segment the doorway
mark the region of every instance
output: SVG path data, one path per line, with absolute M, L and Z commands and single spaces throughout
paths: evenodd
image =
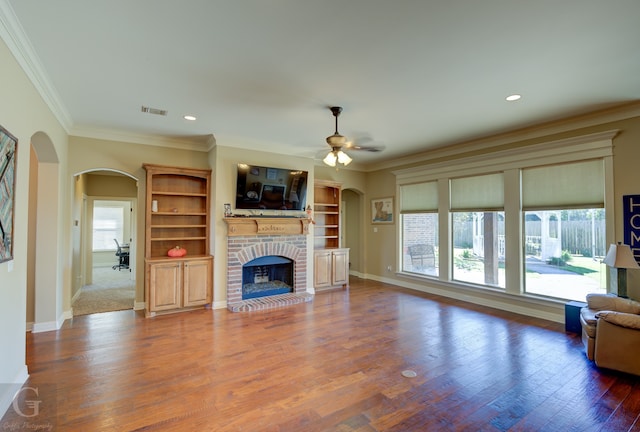
M 364 227 L 367 225 L 363 223 L 364 217 L 363 212 L 364 204 L 363 206 L 364 195 L 360 191 L 353 189 L 342 189 L 342 195 L 341 226 L 345 228 L 341 232 L 342 239 L 341 243 L 344 247 L 349 248 L 349 271 L 351 275 L 363 277 L 364 268 L 362 251 L 363 249 Z
M 137 197 L 137 181 L 126 175 L 110 171 L 94 171 L 79 175 L 77 181 L 76 200 L 82 200 L 79 207 L 82 229 L 78 230 L 80 237 L 78 243 L 77 268 L 81 269 L 78 279 L 79 283 L 72 298 L 72 307 L 74 316 L 130 309 L 134 309 L 136 292 L 135 269 L 135 236 Z

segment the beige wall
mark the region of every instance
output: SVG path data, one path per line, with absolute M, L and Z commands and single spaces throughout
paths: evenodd
M 26 321 L 31 328 L 35 320 L 35 280 L 36 262 L 35 258 L 36 254 L 36 239 L 34 233 L 35 229 L 29 229 L 28 233 L 27 254 L 27 314 Z M 38 163 L 36 154 L 32 146 L 30 146 L 30 161 L 29 168 L 30 172 L 29 185 L 28 224 L 29 227 L 35 227 L 37 223 L 36 217 L 37 213 L 37 205 Z
M 114 175 L 107 175 L 101 174 L 89 173 L 86 175 L 87 179 L 85 194 L 89 196 L 100 197 L 120 197 L 133 198 L 137 197 L 137 182 L 130 177 L 114 173 Z
M 50 141 L 51 151 L 61 162 L 55 166 L 54 177 L 66 169 L 67 135 L 20 67 L 4 42 L 0 40 L 0 90 L 3 102 L 0 106 L 0 124 L 18 139 L 15 199 L 14 260 L 0 264 L 0 345 L 2 352 L 0 359 L 0 382 L 5 383 L 23 382 L 27 374 L 25 351 L 27 276 L 29 269 L 28 241 L 29 211 L 30 143 L 32 137 L 42 131 Z M 58 292 L 52 296 L 55 302 L 62 294 L 64 281 L 68 281 L 69 259 L 67 255 L 68 248 L 56 241 L 52 244 L 53 254 L 46 259 L 57 263 L 48 280 L 49 290 Z M 54 239 L 68 237 L 69 229 L 64 225 L 65 205 L 69 196 L 60 188 L 55 188 L 53 192 L 61 204 L 51 209 L 53 213 L 49 219 L 48 229 Z M 4 412 L 14 394 L 4 385 L 0 390 L 0 412 Z M 61 306 L 54 303 L 49 307 L 53 309 L 51 316 L 61 315 Z
M 398 224 L 373 226 L 370 222 L 370 199 L 395 195 L 395 179 L 391 171 L 431 161 L 452 159 L 461 155 L 478 154 L 499 148 L 517 147 L 619 127 L 621 132 L 614 140 L 614 163 L 615 235 L 609 241 L 622 239 L 622 195 L 638 193 L 637 162 L 640 158 L 640 118 L 613 121 L 608 113 L 586 116 L 580 120 L 542 126 L 521 132 L 470 143 L 464 143 L 446 151 L 436 151 L 415 156 L 399 162 L 385 162 L 385 167 L 366 173 L 315 166 L 312 160 L 264 152 L 248 151 L 221 146 L 209 151 L 186 144 L 178 149 L 167 146 L 154 146 L 88 138 L 70 137 L 14 58 L 5 42 L 0 41 L 0 89 L 4 103 L 0 105 L 0 124 L 18 138 L 14 241 L 14 260 L 0 264 L 0 383 L 22 383 L 27 377 L 25 354 L 25 336 L 27 317 L 27 290 L 34 290 L 34 325 L 58 324 L 69 309 L 79 246 L 78 238 L 82 213 L 81 203 L 84 185 L 74 186 L 74 176 L 89 171 L 104 169 L 116 170 L 138 180 L 137 200 L 140 205 L 136 229 L 139 234 L 135 247 L 144 252 L 144 201 L 145 191 L 143 163 L 213 169 L 212 202 L 212 252 L 215 256 L 214 305 L 222 306 L 226 300 L 226 228 L 222 216 L 222 203 L 233 202 L 236 162 L 309 170 L 311 181 L 314 177 L 342 182 L 344 189 L 354 191 L 345 194 L 349 209 L 357 207 L 356 217 L 347 216 L 347 231 L 358 229 L 358 236 L 345 240 L 352 244 L 358 241 L 360 250 L 351 252 L 357 261 L 354 270 L 365 276 L 407 285 L 407 280 L 395 274 Z M 452 296 L 489 305 L 494 299 L 486 292 L 473 292 L 452 288 Z M 138 253 L 136 263 L 136 301 L 143 302 L 143 253 Z M 630 271 L 630 296 L 640 298 L 640 271 Z M 0 386 L 0 413 L 7 407 L 13 395 L 12 389 Z M 545 304 L 527 306 L 539 312 L 559 313 L 560 308 Z M 38 163 L 30 164 L 30 144 L 37 149 Z M 38 196 L 37 204 L 30 213 L 30 197 Z M 503 304 L 511 304 L 517 311 L 518 301 L 502 300 Z M 425 283 L 412 281 L 417 290 L 423 288 Z M 37 185 L 30 194 L 31 178 Z M 312 275 L 308 274 L 307 284 L 312 287 Z M 309 237 L 309 253 L 312 254 L 312 241 Z M 313 200 L 312 188 L 308 200 Z
M 349 248 L 350 271 L 355 275 L 362 276 L 365 272 L 364 258 L 366 217 L 368 210 L 365 193 L 366 185 L 366 175 L 364 172 L 340 168 L 338 169 L 329 167 L 325 165 L 319 165 L 315 167 L 315 179 L 328 180 L 338 182 L 342 185 L 342 200 L 345 205 L 344 210 L 342 232 L 342 247 Z
M 637 165 L 640 160 L 640 116 L 623 120 L 598 122 L 598 117 L 589 116 L 573 121 L 562 122 L 539 129 L 534 128 L 504 137 L 495 137 L 495 141 L 500 146 L 491 148 L 491 139 L 476 143 L 472 142 L 458 146 L 456 155 L 449 151 L 432 151 L 433 158 L 429 159 L 429 153 L 422 154 L 423 162 L 409 162 L 392 166 L 368 173 L 366 187 L 367 199 L 386 196 L 395 196 L 395 177 L 391 171 L 415 166 L 426 165 L 431 161 L 441 162 L 475 154 L 491 153 L 497 149 L 520 147 L 590 134 L 591 133 L 619 129 L 619 134 L 613 139 L 614 149 L 614 167 L 615 233 L 614 238 L 607 239 L 610 243 L 623 238 L 622 203 L 622 195 L 640 194 L 640 185 L 637 174 Z M 366 273 L 370 277 L 420 289 L 429 289 L 430 283 L 395 274 L 397 262 L 398 225 L 371 225 L 368 221 L 365 239 Z M 497 305 L 496 300 L 490 293 L 482 290 L 467 290 L 449 286 L 449 292 L 452 297 L 489 305 Z M 553 315 L 559 319 L 563 317 L 562 305 L 544 304 L 527 304 L 528 311 L 534 314 L 545 316 Z M 640 298 L 640 271 L 629 271 L 629 295 L 634 298 Z M 497 300 L 501 307 L 521 312 L 521 299 L 503 297 Z M 625 114 L 602 113 L 603 120 Z M 592 126 L 580 127 L 586 123 L 596 124 Z M 392 271 L 387 270 L 388 265 L 392 265 Z M 523 138 L 538 135 L 534 138 Z M 560 132 L 550 133 L 555 130 Z
M 209 169 L 206 152 L 160 146 L 156 146 L 71 136 L 69 140 L 70 155 L 69 160 L 69 167 L 65 182 L 71 190 L 75 175 L 98 170 L 110 170 L 122 173 L 135 180 L 129 180 L 125 177 L 115 177 L 106 179 L 99 179 L 107 176 L 87 176 L 84 194 L 99 196 L 132 196 L 134 188 L 137 202 L 136 221 L 135 259 L 136 303 L 140 305 L 144 302 L 144 250 L 145 246 L 144 235 L 145 230 L 144 226 L 145 220 L 144 213 L 146 186 L 146 173 L 142 165 L 148 163 L 204 169 Z M 79 227 L 73 236 L 80 236 L 83 227 Z M 113 194 L 109 191 L 113 185 Z M 137 182 L 137 189 L 132 185 Z M 80 244 L 74 240 L 74 244 Z
M 227 227 L 223 216 L 223 205 L 230 202 L 234 208 L 237 163 L 244 163 L 252 165 L 269 166 L 290 169 L 309 171 L 309 183 L 312 184 L 314 175 L 314 164 L 312 159 L 295 157 L 272 153 L 255 151 L 250 151 L 217 145 L 215 151 L 210 155 L 210 159 L 214 164 L 214 184 L 212 190 L 213 207 L 212 212 L 212 251 L 214 255 L 214 307 L 218 308 L 226 306 L 226 272 L 227 266 L 226 247 L 227 237 L 226 233 Z M 308 262 L 312 263 L 312 253 L 313 243 L 310 235 L 307 244 L 309 254 L 307 258 Z M 309 187 L 307 197 L 307 203 L 313 203 L 313 188 Z M 312 273 L 307 274 L 307 287 L 313 287 Z M 243 213 L 243 211 L 237 211 L 233 210 L 237 213 Z

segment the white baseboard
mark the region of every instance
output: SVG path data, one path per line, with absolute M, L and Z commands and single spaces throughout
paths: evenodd
M 34 323 L 32 328 L 32 332 L 35 333 L 45 332 L 58 330 L 57 323 L 58 322 L 52 321 L 48 322 L 36 323 Z
M 59 323 L 59 328 L 63 325 L 65 320 L 74 318 L 73 317 L 73 310 L 71 307 L 70 309 L 64 312 L 63 311 L 62 319 Z
M 24 384 L 27 380 L 29 376 L 27 367 L 25 364 L 18 372 L 12 382 L 8 383 L 4 383 L 0 388 L 0 418 L 2 418 L 12 404 L 14 397 L 16 393 Z
M 73 309 L 69 309 L 61 314 L 56 321 L 52 321 L 39 323 L 33 323 L 31 331 L 33 333 L 37 333 L 51 331 L 59 330 L 63 325 L 65 320 L 73 318 Z
M 365 275 L 361 273 L 356 271 L 350 270 L 349 273 L 349 275 L 364 279 L 367 277 Z
M 546 301 L 539 299 L 521 298 L 503 293 L 479 292 L 480 295 L 476 295 L 472 289 L 467 292 L 462 292 L 458 286 L 449 288 L 440 282 L 434 282 L 431 284 L 413 282 L 382 277 L 375 275 L 365 275 L 364 279 L 370 279 L 414 290 L 484 306 L 528 316 L 547 320 L 560 323 L 564 323 L 565 319 L 564 312 L 564 306 L 552 301 Z M 522 303 L 519 305 L 513 304 L 514 300 Z M 492 294 L 494 298 L 487 298 L 487 294 Z M 540 310 L 543 308 L 536 308 L 536 305 L 541 305 L 545 310 Z M 557 310 L 554 312 L 548 310 L 551 308 Z
M 227 301 L 219 301 L 217 302 L 213 302 L 212 305 L 212 309 L 226 309 L 227 307 Z

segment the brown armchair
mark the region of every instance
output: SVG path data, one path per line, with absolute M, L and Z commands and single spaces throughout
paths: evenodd
M 582 340 L 585 345 L 587 357 L 595 362 L 597 366 L 616 370 L 633 374 L 640 375 L 640 302 L 607 294 L 588 294 L 587 299 L 587 306 L 581 309 L 580 318 L 582 329 Z

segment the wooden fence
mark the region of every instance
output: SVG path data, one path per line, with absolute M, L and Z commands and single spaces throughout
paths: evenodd
M 561 228 L 562 250 L 567 251 L 572 255 L 595 256 L 597 257 L 606 255 L 607 243 L 606 245 L 605 220 L 587 221 L 561 221 Z M 473 242 L 473 222 L 457 223 L 454 229 L 454 247 L 471 249 Z M 537 221 L 526 221 L 526 235 L 527 254 L 535 254 L 536 250 L 539 251 L 539 247 L 541 239 L 541 222 Z M 503 222 L 499 222 L 499 227 L 497 232 L 504 232 L 503 226 Z

